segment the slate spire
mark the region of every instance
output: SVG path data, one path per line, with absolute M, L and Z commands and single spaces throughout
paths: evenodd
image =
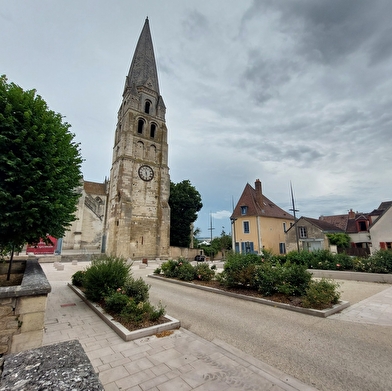
M 144 86 L 155 92 L 159 95 L 159 87 L 157 71 L 151 35 L 150 30 L 148 17 L 147 17 L 136 47 L 130 69 L 126 81 L 125 89 L 129 88 L 134 89 L 135 87 Z

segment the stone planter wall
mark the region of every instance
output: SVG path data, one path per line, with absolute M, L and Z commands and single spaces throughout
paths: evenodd
M 0 287 L 0 354 L 15 353 L 34 348 L 40 347 L 42 344 L 47 296 L 51 289 L 50 285 L 42 269 L 37 260 L 27 260 L 23 279 L 21 285 L 6 287 Z

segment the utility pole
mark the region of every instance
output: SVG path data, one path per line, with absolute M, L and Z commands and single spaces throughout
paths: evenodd
M 211 241 L 212 243 L 213 236 L 212 231 L 216 228 L 213 228 L 212 223 L 212 214 L 210 211 L 210 228 L 207 229 L 210 230 L 210 235 Z
M 298 227 L 296 225 L 297 221 L 296 214 L 299 210 L 295 209 L 295 206 L 293 193 L 292 184 L 290 180 L 290 184 L 292 203 L 292 209 L 289 210 L 292 211 L 294 216 L 294 218 L 295 224 L 294 222 L 295 228 L 296 237 L 297 247 L 297 251 L 300 252 L 299 241 L 298 231 Z

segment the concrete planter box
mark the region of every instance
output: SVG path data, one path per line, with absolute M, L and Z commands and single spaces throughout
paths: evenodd
M 24 273 L 21 285 L 17 285 L 5 287 L 0 287 L 0 354 L 15 353 L 34 348 L 40 347 L 42 344 L 47 296 L 52 289 L 41 267 L 36 259 L 19 262 L 14 260 L 12 272 L 20 272 L 24 269 Z M 5 264 L 7 269 L 9 264 Z
M 108 314 L 97 304 L 91 302 L 87 300 L 83 292 L 79 289 L 71 284 L 67 284 L 90 308 L 111 328 L 124 340 L 129 341 L 142 338 L 163 332 L 163 331 L 172 330 L 180 328 L 180 321 L 168 315 L 164 315 L 169 321 L 165 323 L 154 326 L 133 331 L 130 331 L 123 326 L 123 325 L 116 321 Z
M 324 278 L 344 280 L 350 280 L 366 282 L 387 283 L 392 284 L 392 274 L 372 273 L 359 272 L 351 271 L 327 270 L 313 269 L 307 269 L 314 277 L 319 278 Z
M 298 307 L 283 303 L 276 302 L 271 300 L 233 293 L 218 289 L 201 285 L 191 283 L 168 278 L 158 276 L 152 274 L 147 277 L 155 278 L 160 280 L 185 286 L 210 292 L 227 296 L 255 302 L 266 305 L 272 306 L 277 308 L 281 308 L 292 311 L 315 316 L 320 317 L 327 317 L 342 310 L 346 308 L 350 305 L 348 301 L 341 301 L 337 304 L 332 307 L 322 310 L 317 310 L 315 309 Z

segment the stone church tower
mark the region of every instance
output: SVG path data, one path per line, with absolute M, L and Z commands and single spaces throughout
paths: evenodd
M 106 235 L 107 239 L 106 254 L 135 259 L 148 258 L 167 258 L 169 254 L 170 226 L 170 209 L 168 203 L 170 188 L 168 161 L 167 129 L 165 122 L 166 107 L 160 94 L 154 53 L 148 18 L 147 18 L 138 41 L 128 75 L 126 79 L 122 102 L 119 109 L 114 143 L 109 192 Z

